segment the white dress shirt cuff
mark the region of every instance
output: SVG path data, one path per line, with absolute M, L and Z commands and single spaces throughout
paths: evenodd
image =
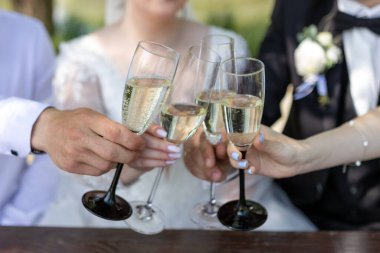
M 42 111 L 46 109 L 48 105 L 42 103 L 15 97 L 10 97 L 5 99 L 0 100 L 0 114 L 1 118 L 0 125 L 0 133 L 3 135 L 0 139 L 0 153 L 23 157 L 27 156 L 31 151 L 31 135 L 33 126 Z

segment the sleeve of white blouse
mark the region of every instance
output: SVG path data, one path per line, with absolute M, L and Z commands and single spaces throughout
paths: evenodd
M 82 107 L 90 108 L 101 113 L 105 113 L 99 76 L 91 65 L 91 60 L 90 62 L 91 55 L 78 47 L 75 43 L 70 43 L 66 44 L 62 44 L 60 48 L 60 53 L 58 57 L 56 72 L 53 81 L 53 93 L 55 106 L 61 109 L 72 109 Z

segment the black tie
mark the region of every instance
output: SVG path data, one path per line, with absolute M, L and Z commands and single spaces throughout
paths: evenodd
M 334 19 L 335 23 L 335 30 L 338 34 L 346 30 L 348 30 L 355 27 L 367 28 L 378 35 L 380 35 L 380 18 L 368 19 L 370 18 L 358 18 L 342 12 L 339 11 L 338 10 Z

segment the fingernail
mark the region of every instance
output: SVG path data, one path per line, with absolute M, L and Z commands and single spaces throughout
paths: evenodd
M 158 129 L 156 132 L 157 135 L 163 138 L 167 137 L 167 132 L 166 131 L 162 129 Z
M 171 158 L 173 158 L 177 159 L 181 157 L 182 156 L 181 153 L 170 153 L 167 155 Z
M 238 163 L 238 165 L 240 168 L 244 168 L 247 167 L 247 161 L 242 161 Z
M 240 160 L 239 159 L 239 154 L 238 153 L 234 151 L 233 153 L 232 151 L 231 157 L 236 161 Z
M 168 151 L 178 153 L 181 151 L 181 148 L 175 145 L 169 145 L 167 148 Z
M 247 171 L 247 173 L 251 175 L 255 174 L 255 172 L 256 168 L 253 166 L 249 167 L 249 169 Z
M 176 161 L 170 160 L 169 161 L 165 161 L 165 164 L 170 165 L 174 164 Z
M 264 135 L 263 133 L 260 133 L 259 137 L 259 141 L 262 145 L 264 142 L 264 138 L 265 140 Z

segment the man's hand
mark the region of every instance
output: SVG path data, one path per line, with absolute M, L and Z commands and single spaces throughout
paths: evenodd
M 184 144 L 184 161 L 186 166 L 193 175 L 201 179 L 211 181 L 218 182 L 224 180 L 227 175 L 227 171 L 229 167 L 229 164 L 226 149 L 226 143 L 225 141 L 219 144 L 214 147 L 207 141 L 205 134 L 202 129 L 198 129 L 197 133 L 189 140 Z
M 47 152 L 57 166 L 66 171 L 80 174 L 95 175 L 100 175 L 114 168 L 116 162 L 128 164 L 132 162 L 144 148 L 146 144 L 143 138 L 129 131 L 126 126 L 113 121 L 101 114 L 91 110 L 82 108 L 68 111 L 60 111 L 53 108 L 49 108 L 42 112 L 33 127 L 31 141 L 31 146 L 35 149 Z

